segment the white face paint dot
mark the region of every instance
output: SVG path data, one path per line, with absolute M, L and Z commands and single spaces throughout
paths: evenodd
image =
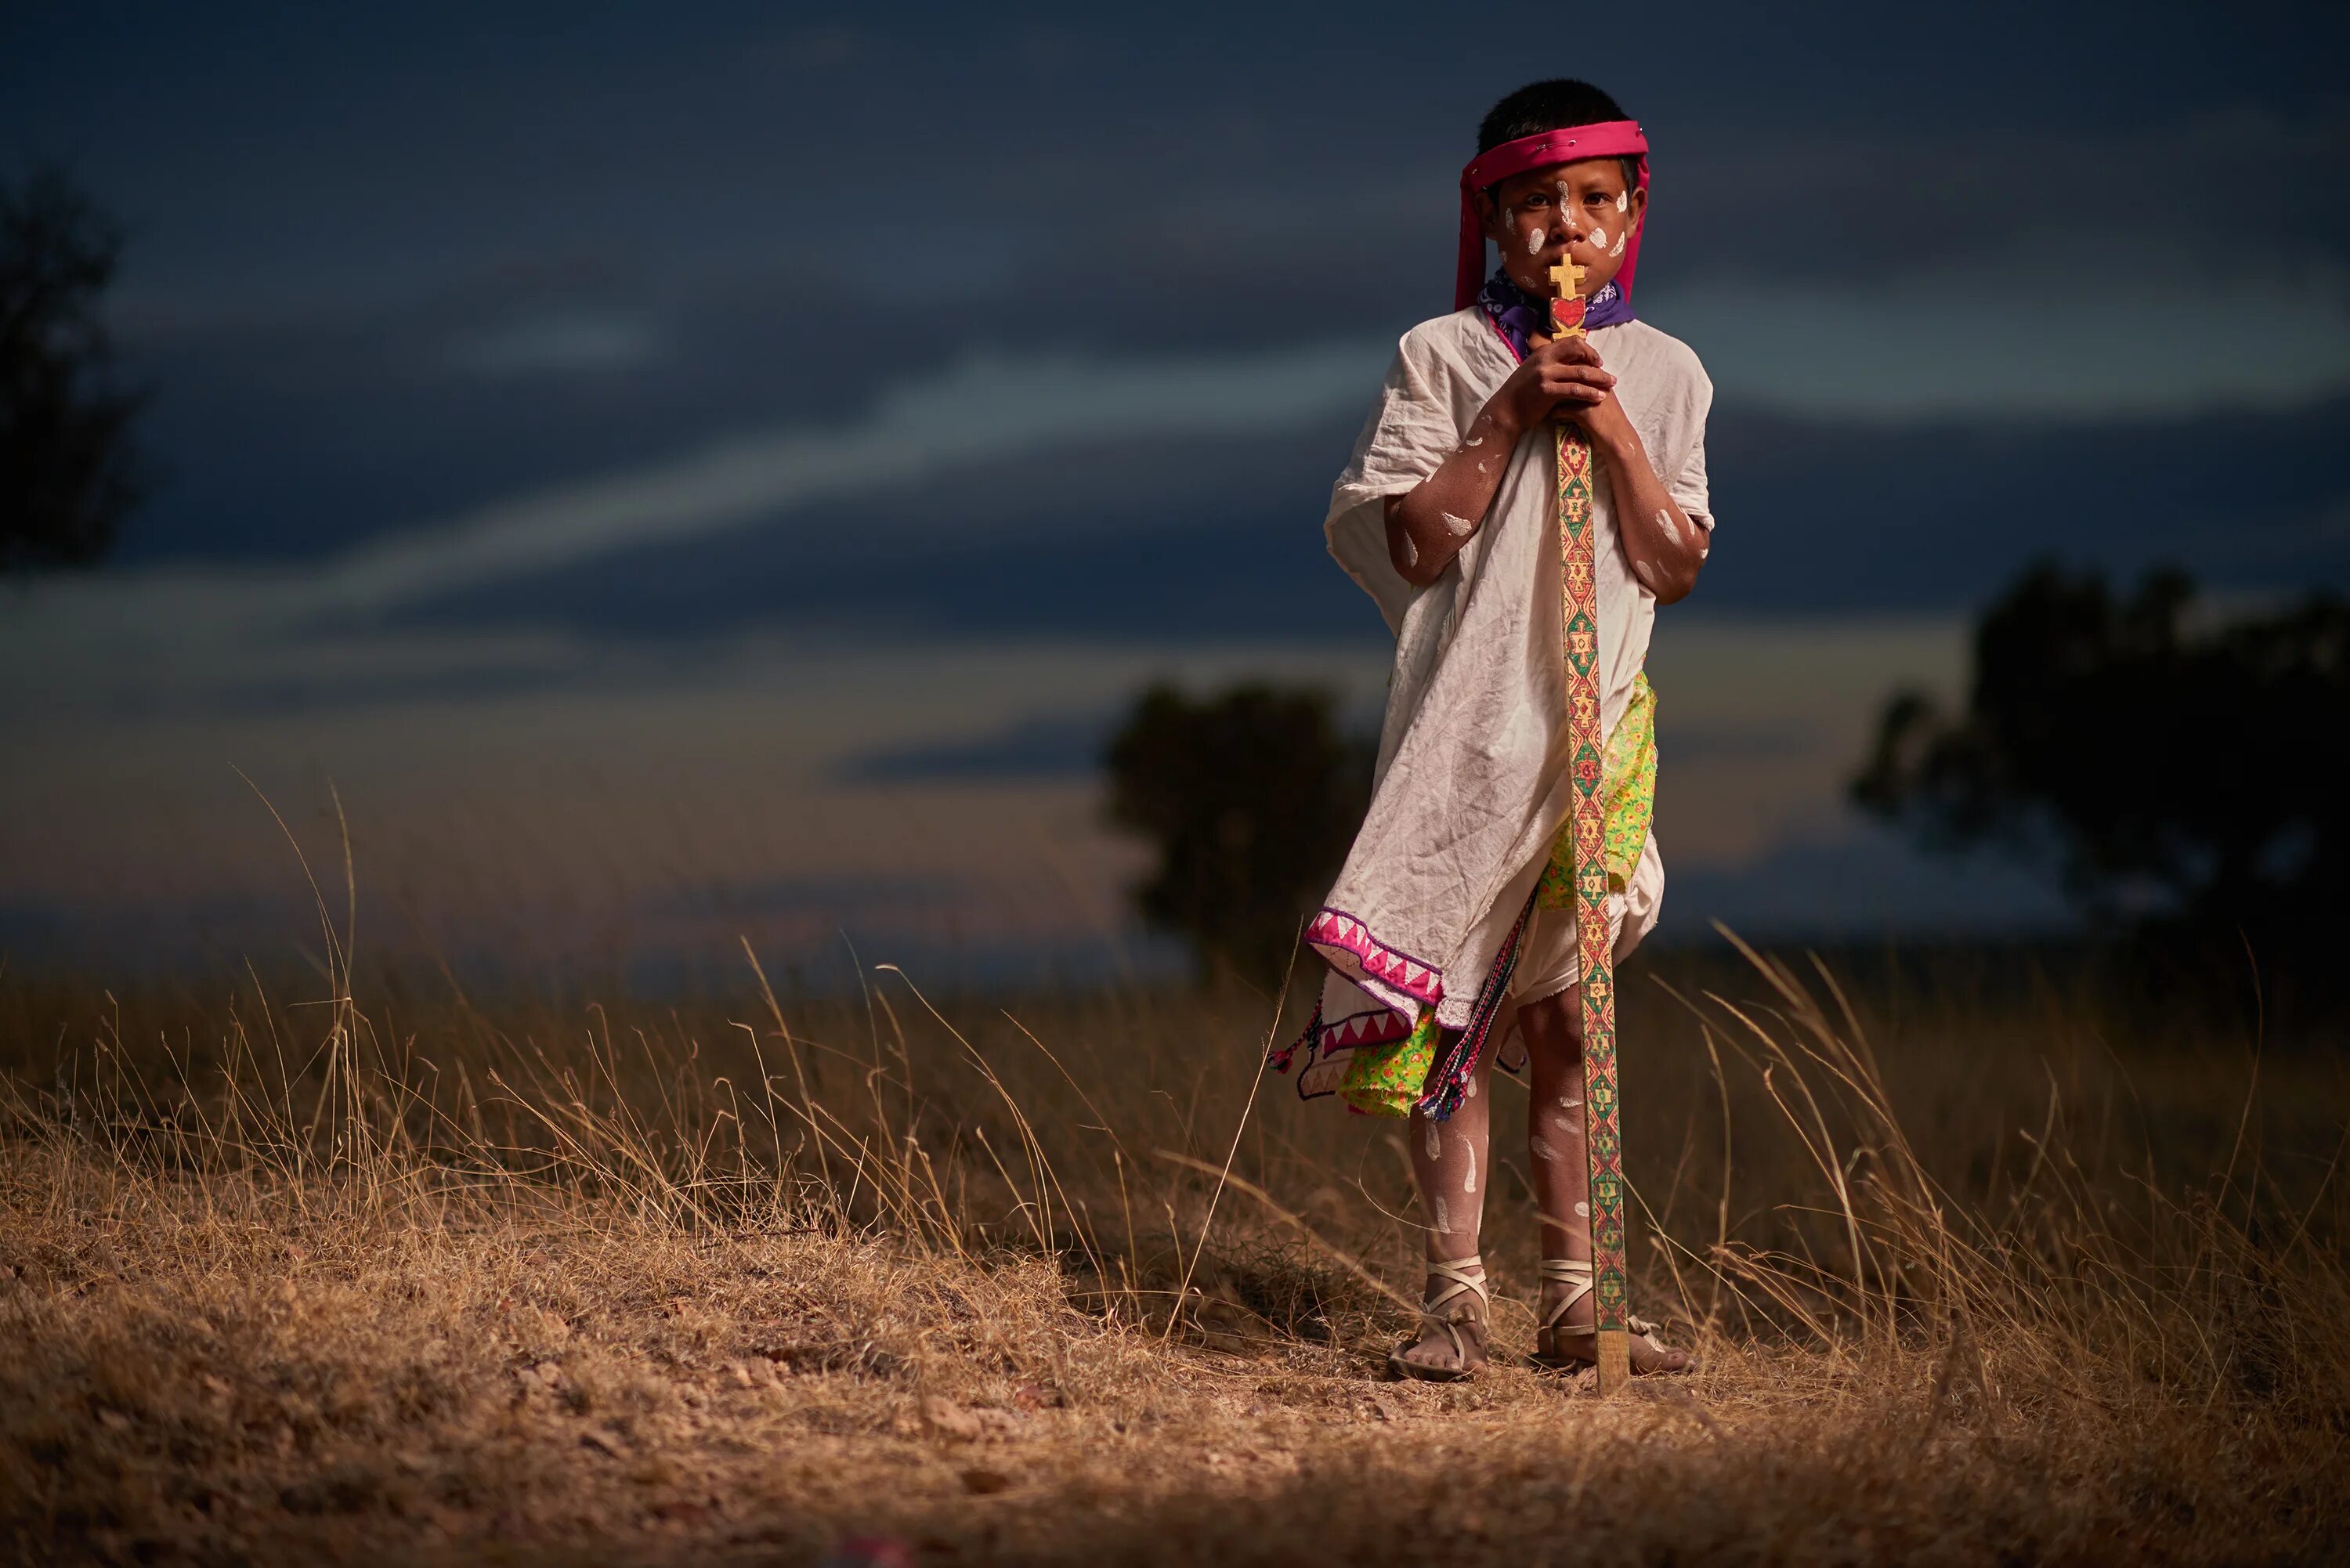
M 1606 229 L 1595 226 L 1593 230 L 1590 242 L 1594 247 L 1606 247 L 1610 241 Z
M 1547 236 L 1544 228 L 1538 226 L 1532 231 L 1527 239 L 1527 251 L 1529 254 L 1539 253 Z
M 1609 252 L 1610 256 L 1619 256 L 1623 254 L 1629 231 L 1627 230 L 1619 234 Z
M 1628 208 L 1628 192 L 1619 193 L 1617 199 L 1617 208 L 1619 213 L 1627 212 Z

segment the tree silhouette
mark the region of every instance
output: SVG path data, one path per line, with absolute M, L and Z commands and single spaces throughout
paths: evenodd
M 2075 897 L 2108 923 L 2254 943 L 2257 953 L 2311 965 L 2350 900 L 2350 605 L 2322 594 L 2273 612 L 2225 620 L 2199 612 L 2191 583 L 2175 570 L 2151 573 L 2128 597 L 2113 595 L 2096 576 L 2072 577 L 2047 564 L 2030 569 L 1979 621 L 1967 712 L 1945 716 L 1921 693 L 1900 693 L 1885 709 L 1874 754 L 1851 787 L 1865 809 L 1915 827 L 1929 845 L 1948 850 L 1996 842 L 2056 860 Z
M 1328 692 L 1247 684 L 1199 701 L 1170 686 L 1154 686 L 1142 695 L 1107 749 L 1110 818 L 1156 843 L 1159 865 L 1134 894 L 1147 922 L 1187 938 L 1202 965 L 1263 986 L 1279 984 L 1301 923 L 1334 877 L 1367 805 L 1373 749 L 1341 733 Z
M 0 184 L 0 572 L 90 563 L 104 555 L 121 520 L 143 496 L 146 488 L 130 431 L 145 394 L 121 382 L 97 306 L 116 273 L 121 230 L 59 170 L 41 167 L 14 184 Z

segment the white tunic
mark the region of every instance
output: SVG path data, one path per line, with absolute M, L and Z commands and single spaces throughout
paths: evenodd
M 1326 1026 L 1379 1007 L 1409 1017 L 1430 1002 L 1445 1028 L 1463 1027 L 1486 972 L 1527 899 L 1570 808 L 1553 436 L 1543 427 L 1491 458 L 1508 466 L 1482 525 L 1434 585 L 1415 588 L 1394 569 L 1388 549 L 1383 502 L 1419 485 L 1454 451 L 1494 389 L 1517 368 L 1511 349 L 1476 306 L 1416 327 L 1401 339 L 1377 405 L 1335 487 L 1325 527 L 1331 555 L 1374 599 L 1398 639 L 1370 807 L 1337 882 L 1307 937 L 1333 967 L 1322 1008 Z M 1659 478 L 1690 518 L 1711 530 L 1702 433 L 1712 388 L 1693 351 L 1669 335 L 1637 320 L 1589 334 Z M 1603 725 L 1611 731 L 1624 712 L 1648 648 L 1657 606 L 1625 558 L 1605 459 L 1594 486 Z M 1562 989 L 1575 979 L 1571 917 L 1551 916 L 1524 948 L 1513 992 L 1532 997 Z M 1615 896 L 1619 955 L 1653 928 L 1662 895 L 1663 866 L 1653 833 L 1626 893 Z

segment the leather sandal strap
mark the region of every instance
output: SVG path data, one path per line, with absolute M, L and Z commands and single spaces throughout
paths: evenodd
M 1547 1283 L 1562 1283 L 1570 1287 L 1542 1318 L 1540 1327 L 1545 1330 L 1557 1330 L 1568 1312 L 1586 1295 L 1593 1290 L 1593 1265 L 1589 1260 L 1562 1259 L 1544 1259 L 1540 1264 L 1540 1277 Z
M 1463 1294 L 1474 1295 L 1490 1314 L 1490 1295 L 1482 1273 L 1482 1256 L 1473 1254 L 1462 1259 L 1427 1262 L 1426 1272 L 1448 1282 L 1446 1286 L 1423 1301 L 1419 1314 L 1425 1326 L 1442 1330 L 1451 1343 L 1457 1365 L 1467 1366 L 1467 1351 L 1457 1324 L 1442 1309 Z
M 1481 1255 L 1472 1254 L 1464 1258 L 1442 1262 L 1431 1261 L 1425 1265 L 1428 1274 L 1448 1281 L 1447 1286 L 1422 1303 L 1422 1312 L 1435 1312 L 1463 1293 L 1472 1293 L 1490 1309 L 1490 1296 Z

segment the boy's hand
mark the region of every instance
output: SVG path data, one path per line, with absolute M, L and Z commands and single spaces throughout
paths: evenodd
M 1603 368 L 1596 351 L 1585 337 L 1553 338 L 1538 334 L 1530 337 L 1531 352 L 1492 398 L 1488 409 L 1514 432 L 1523 433 L 1554 417 L 1580 417 L 1611 400 L 1615 378 Z

